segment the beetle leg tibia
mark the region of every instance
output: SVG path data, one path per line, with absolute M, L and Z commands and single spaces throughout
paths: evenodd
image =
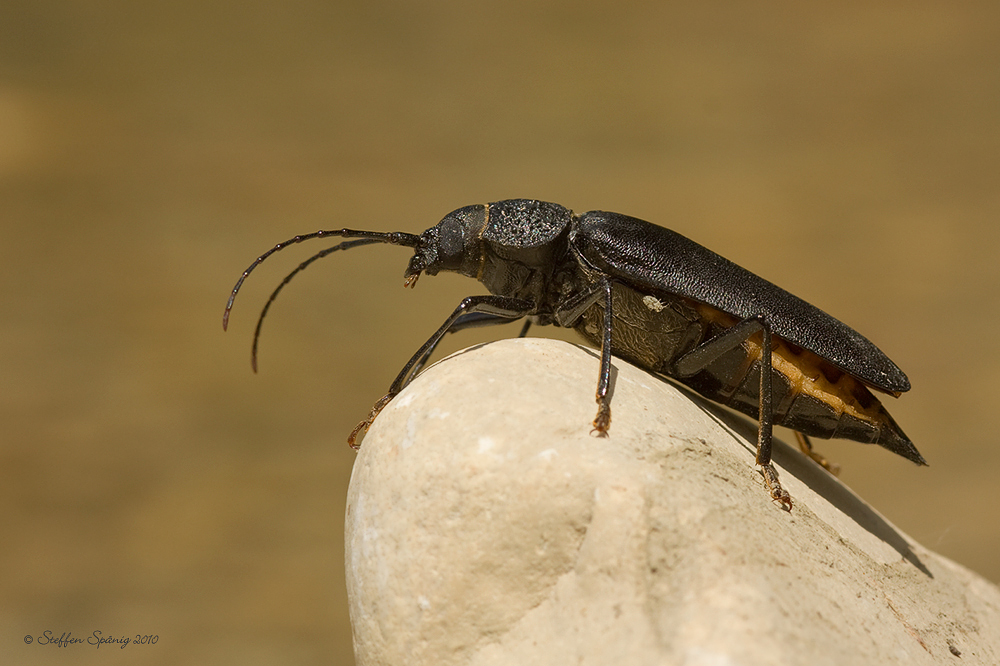
M 756 462 L 764 467 L 769 464 L 771 460 L 772 432 L 773 415 L 772 410 L 772 349 L 770 328 L 761 316 L 756 319 L 761 325 L 762 338 L 760 367 L 759 408 L 758 412 L 759 420 L 758 442 Z
M 468 329 L 509 323 L 516 320 L 509 317 L 477 312 L 470 312 L 463 315 L 453 322 L 447 332 L 451 334 Z M 419 351 L 420 356 L 410 371 L 408 381 L 417 376 L 426 364 L 443 338 L 436 335 L 430 340 Z M 519 337 L 525 337 L 531 324 L 530 320 L 526 320 L 521 330 Z
M 612 283 L 610 279 L 603 278 L 568 300 L 562 302 L 553 314 L 553 318 L 558 325 L 567 327 L 571 326 L 593 305 L 603 300 L 603 318 L 601 332 L 601 359 L 596 397 L 598 411 L 593 422 L 592 434 L 606 437 L 611 418 L 609 390 L 611 372 L 613 307 L 612 298 Z
M 409 360 L 390 387 L 389 394 L 395 395 L 402 391 L 415 377 L 417 372 L 427 361 L 444 335 L 457 326 L 457 330 L 478 325 L 491 325 L 522 318 L 532 313 L 535 308 L 533 303 L 519 299 L 492 295 L 466 297 L 440 327 Z
M 601 291 L 604 297 L 604 315 L 601 351 L 601 363 L 596 398 L 599 407 L 598 412 L 593 423 L 595 431 L 601 436 L 607 436 L 607 430 L 611 421 L 610 400 L 608 394 L 610 383 L 612 347 L 612 289 L 610 280 L 603 280 Z
M 755 317 L 740 322 L 711 339 L 702 343 L 679 358 L 675 361 L 673 370 L 670 374 L 682 378 L 690 377 L 705 369 L 721 356 L 742 344 L 763 328 L 764 324 L 763 317 Z
M 412 381 L 418 371 L 426 362 L 444 335 L 457 326 L 456 330 L 477 325 L 491 325 L 525 317 L 535 309 L 533 304 L 523 300 L 501 296 L 485 295 L 465 298 L 445 322 L 409 360 L 390 387 L 389 392 L 374 405 L 367 419 L 357 425 L 348 438 L 349 445 L 356 450 L 361 446 L 355 443 L 358 435 L 366 432 L 382 409 Z

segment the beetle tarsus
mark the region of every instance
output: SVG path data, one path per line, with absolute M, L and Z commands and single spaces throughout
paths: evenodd
M 347 439 L 349 446 L 356 451 L 360 449 L 361 445 L 355 443 L 357 436 L 362 433 L 366 433 L 368 428 L 372 422 L 368 420 L 364 420 L 355 427 L 350 434 Z
M 372 408 L 367 418 L 358 424 L 352 431 L 347 440 L 350 447 L 355 450 L 359 450 L 361 445 L 355 442 L 359 434 L 365 434 L 376 418 L 385 406 L 391 401 L 395 394 L 389 393 L 382 397 Z
M 599 407 L 597 414 L 593 422 L 593 427 L 591 434 L 595 433 L 600 437 L 608 437 L 607 433 L 611 420 L 611 413 L 610 406 L 605 399 L 599 396 L 597 400 Z
M 761 473 L 770 496 L 773 501 L 779 502 L 784 510 L 790 512 L 793 504 L 791 497 L 788 492 L 784 490 L 779 481 L 777 473 L 773 466 L 769 463 L 761 465 Z

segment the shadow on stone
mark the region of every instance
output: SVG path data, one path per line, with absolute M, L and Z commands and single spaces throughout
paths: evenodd
M 926 576 L 933 578 L 932 574 L 913 551 L 909 544 L 896 529 L 834 476 L 779 439 L 775 438 L 772 456 L 775 461 L 790 474 L 806 485 L 844 514 L 856 522 L 859 526 L 891 547 Z M 658 379 L 675 387 L 706 413 L 738 437 L 742 444 L 752 455 L 756 455 L 757 424 L 749 419 L 703 397 L 688 388 L 678 384 L 668 378 L 656 375 Z

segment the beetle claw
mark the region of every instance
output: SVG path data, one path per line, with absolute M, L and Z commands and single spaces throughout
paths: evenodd
M 360 444 L 356 444 L 355 441 L 358 435 L 362 433 L 366 433 L 368 428 L 372 422 L 368 420 L 364 420 L 357 425 L 352 431 L 347 439 L 348 445 L 355 450 L 360 450 Z
M 355 450 L 359 450 L 361 445 L 355 442 L 359 434 L 367 433 L 368 429 L 382 410 L 391 400 L 396 395 L 391 393 L 385 395 L 378 401 L 374 405 L 367 418 L 358 424 L 352 431 L 347 440 L 350 447 Z
M 599 398 L 598 400 L 599 408 L 598 412 L 592 424 L 593 428 L 591 434 L 597 433 L 598 437 L 608 437 L 607 431 L 610 425 L 611 419 L 611 415 L 610 406 Z
M 790 512 L 793 504 L 792 500 L 788 492 L 784 490 L 779 481 L 777 473 L 772 465 L 769 463 L 762 466 L 761 473 L 770 496 L 773 501 L 779 502 L 784 510 Z

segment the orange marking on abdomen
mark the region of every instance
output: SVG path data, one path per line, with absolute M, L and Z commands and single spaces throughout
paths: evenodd
M 881 423 L 882 406 L 864 383 L 810 351 L 788 342 L 776 335 L 772 335 L 772 367 L 787 378 L 793 395 L 802 394 L 809 395 L 828 405 L 839 414 L 847 414 L 870 423 Z M 738 323 L 738 319 L 711 306 L 700 303 L 696 305 L 700 317 L 707 321 L 728 328 Z M 748 366 L 761 359 L 762 336 L 759 332 L 744 343 L 748 357 Z

